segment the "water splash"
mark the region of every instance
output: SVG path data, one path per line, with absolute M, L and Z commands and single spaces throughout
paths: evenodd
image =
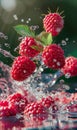
M 10 57 L 12 59 L 16 58 L 9 52 L 0 48 L 0 53 L 4 55 L 6 57 Z
M 7 37 L 4 33 L 0 32 L 0 38 L 7 40 L 8 40 L 8 35 Z

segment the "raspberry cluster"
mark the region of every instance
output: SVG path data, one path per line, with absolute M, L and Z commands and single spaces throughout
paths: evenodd
M 64 24 L 64 20 L 60 15 L 59 13 L 50 13 L 46 15 L 43 20 L 44 31 L 38 35 L 35 35 L 29 27 L 24 25 L 21 25 L 22 29 L 21 32 L 24 32 L 24 30 L 23 30 L 25 27 L 25 33 L 24 33 L 25 37 L 22 40 L 19 45 L 19 56 L 15 58 L 11 68 L 11 72 L 10 73 L 12 78 L 18 82 L 26 80 L 29 77 L 34 73 L 37 67 L 37 65 L 34 59 L 39 55 L 41 58 L 41 62 L 43 62 L 45 66 L 54 70 L 61 70 L 62 73 L 65 74 L 69 73 L 71 77 L 72 76 L 77 76 L 77 58 L 70 56 L 65 58 L 63 49 L 57 44 L 56 43 L 52 43 L 52 38 L 53 36 L 57 36 L 63 28 Z M 0 101 L 0 117 L 7 116 L 13 116 L 19 113 L 23 114 L 26 118 L 29 118 L 33 120 L 31 121 L 38 121 L 42 122 L 42 121 L 47 119 L 50 112 L 56 113 L 60 108 L 62 104 L 68 104 L 68 107 L 64 109 L 68 109 L 70 111 L 76 111 L 77 113 L 77 108 L 76 110 L 77 105 L 72 105 L 72 107 L 69 105 L 71 101 L 77 100 L 77 94 L 75 95 L 71 95 L 70 98 L 67 98 L 66 93 L 62 92 L 63 93 L 57 93 L 57 94 L 52 96 L 48 95 L 47 97 L 42 97 L 42 99 L 38 101 L 34 95 L 32 101 L 32 96 L 27 92 L 23 93 L 25 94 L 17 93 L 15 93 L 11 95 L 8 96 L 6 100 L 4 100 Z M 16 29 L 21 26 L 16 26 L 15 30 Z M 29 100 L 31 97 L 31 101 Z M 62 94 L 62 99 L 61 97 Z
M 25 35 L 25 36 L 22 40 L 19 45 L 19 56 L 15 58 L 15 59 L 12 65 L 11 72 L 11 76 L 14 80 L 21 81 L 26 80 L 32 74 L 33 74 L 37 67 L 38 60 L 37 62 L 33 59 L 39 55 L 40 55 L 41 58 L 40 59 L 41 61 L 39 62 L 43 62 L 45 65 L 47 67 L 54 70 L 61 70 L 63 74 L 69 74 L 71 76 L 76 76 L 77 74 L 77 58 L 70 56 L 65 58 L 64 54 L 64 50 L 57 44 L 52 42 L 52 37 L 55 36 L 59 35 L 64 26 L 64 20 L 60 14 L 58 13 L 50 13 L 44 16 L 43 23 L 44 31 L 39 34 L 40 35 L 35 35 L 35 33 L 31 30 L 30 29 L 27 25 L 16 26 L 15 29 L 18 32 L 17 28 L 21 30 L 22 31 L 18 34 Z M 24 34 L 22 33 L 21 32 L 25 32 Z M 23 29 L 20 29 L 21 28 Z M 25 27 L 25 30 L 24 29 Z

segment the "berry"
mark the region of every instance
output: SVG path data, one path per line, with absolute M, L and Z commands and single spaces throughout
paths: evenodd
M 25 107 L 28 103 L 27 98 L 19 93 L 15 93 L 11 95 L 8 97 L 9 104 L 13 106 L 15 106 L 17 113 L 23 112 Z
M 54 70 L 62 68 L 64 66 L 65 62 L 64 52 L 61 47 L 55 44 L 51 44 L 53 45 L 46 46 L 43 51 L 42 55 L 43 61 L 47 67 L 48 66 L 50 68 L 54 69 Z
M 36 67 L 35 63 L 28 58 L 29 57 L 23 56 L 19 56 L 14 60 L 11 71 L 11 75 L 13 79 L 18 81 L 22 81 L 28 78 L 34 71 Z
M 28 57 L 32 58 L 39 54 L 42 48 L 42 45 L 38 44 L 37 43 L 34 38 L 30 37 L 25 37 L 21 42 L 19 46 L 19 53 L 20 55 L 24 55 Z M 34 47 L 34 48 L 33 49 L 33 47 Z
M 9 102 L 5 100 L 1 100 L 3 101 L 0 101 L 0 117 L 8 116 L 12 116 L 16 115 L 16 109 L 13 105 L 9 105 Z
M 65 59 L 65 64 L 63 68 L 62 67 L 62 71 L 64 74 L 68 74 L 70 76 L 77 76 L 77 58 L 76 58 L 72 56 L 68 57 Z
M 34 102 L 29 104 L 28 104 L 25 109 L 24 114 L 27 116 L 25 117 L 31 118 L 36 121 L 38 120 L 39 121 L 43 121 L 44 120 L 48 117 L 48 113 L 44 106 L 40 103 Z
M 54 104 L 54 101 L 52 97 L 51 96 L 47 96 L 49 97 L 43 98 L 42 99 L 40 103 L 41 103 L 45 106 L 44 107 L 48 108 Z
M 43 20 L 43 24 L 44 28 L 46 31 L 47 32 L 51 33 L 53 37 L 54 36 L 57 36 L 60 32 L 62 29 L 64 25 L 64 21 L 62 17 L 61 17 L 59 13 L 50 13 L 46 15 L 45 16 Z
M 70 104 L 72 105 L 68 105 L 66 109 L 68 109 L 69 112 L 77 112 L 77 104 Z

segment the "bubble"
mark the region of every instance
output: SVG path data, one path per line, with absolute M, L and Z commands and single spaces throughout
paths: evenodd
M 29 22 L 27 19 L 26 23 L 28 24 Z
M 73 40 L 73 43 L 75 43 L 77 42 Z
M 60 66 L 60 62 L 57 62 L 57 66 Z
M 57 62 L 57 60 L 55 59 L 53 59 L 53 62 Z
M 68 38 L 64 39 L 67 41 L 70 39 Z
M 21 19 L 21 22 L 24 22 L 24 19 Z
M 10 44 L 6 43 L 3 44 L 7 47 L 10 48 Z
M 28 18 L 28 21 L 31 21 L 31 18 Z
M 71 74 L 70 73 L 66 73 L 65 75 L 65 79 L 66 77 L 67 79 L 71 77 Z
M 67 90 L 71 89 L 70 88 L 69 86 L 64 84 L 62 87 Z
M 60 81 L 60 84 L 63 84 L 64 82 L 64 80 L 62 78 Z
M 14 13 L 13 18 L 16 20 L 18 20 L 18 16 L 15 14 Z
M 7 37 L 4 33 L 0 32 L 0 38 L 2 38 L 6 40 L 8 39 L 8 35 Z
M 30 30 L 34 30 L 34 31 L 40 27 L 37 25 L 33 25 L 29 27 L 32 29 Z
M 63 41 L 61 42 L 63 46 L 66 45 L 67 45 L 67 44 L 65 40 L 61 40 Z

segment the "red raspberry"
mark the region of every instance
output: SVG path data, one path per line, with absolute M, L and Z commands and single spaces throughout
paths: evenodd
M 54 101 L 52 97 L 51 96 L 47 96 L 49 97 L 43 98 L 42 99 L 40 103 L 44 105 L 44 107 L 48 108 L 53 105 L 54 105 Z
M 0 117 L 8 116 L 12 116 L 16 115 L 16 108 L 14 106 L 10 105 L 9 106 L 9 102 L 5 100 L 4 100 L 0 102 Z
M 65 59 L 65 64 L 63 68 L 62 69 L 63 73 L 65 74 L 69 74 L 69 76 L 77 76 L 77 58 L 76 58 L 72 56 L 68 57 Z
M 11 105 L 15 107 L 16 109 L 17 114 L 18 113 L 23 112 L 25 107 L 28 103 L 27 98 L 19 93 L 15 93 L 15 94 L 10 95 L 7 100 L 9 101 L 9 105 Z
M 52 36 L 57 36 L 60 32 L 62 29 L 64 25 L 64 21 L 62 17 L 61 17 L 59 13 L 50 13 L 48 14 L 47 14 L 43 20 L 44 30 L 45 28 L 46 32 L 48 32 L 52 34 Z
M 18 56 L 14 61 L 13 66 L 12 64 L 11 75 L 13 79 L 18 81 L 22 81 L 29 77 L 34 71 L 36 67 L 35 63 L 28 58 L 29 57 L 23 56 Z
M 72 105 L 68 105 L 66 109 L 68 109 L 69 112 L 76 112 L 77 114 L 77 104 L 70 104 Z
M 24 114 L 29 118 L 31 118 L 36 121 L 39 120 L 37 121 L 42 121 L 46 119 L 47 119 L 48 115 L 48 113 L 44 106 L 40 103 L 34 102 L 29 104 L 28 104 L 25 109 Z
M 65 61 L 64 52 L 61 47 L 55 44 L 51 44 L 53 45 L 46 46 L 43 51 L 42 57 L 45 64 L 47 66 L 50 68 L 55 69 L 53 70 L 58 69 L 59 69 L 63 67 L 65 63 Z
M 30 37 L 25 37 L 22 41 L 19 46 L 19 53 L 20 55 L 24 55 L 28 57 L 32 58 L 39 54 L 42 48 L 42 45 L 38 44 L 37 43 L 34 38 Z M 32 45 L 34 47 L 35 45 L 35 48 L 32 48 Z

